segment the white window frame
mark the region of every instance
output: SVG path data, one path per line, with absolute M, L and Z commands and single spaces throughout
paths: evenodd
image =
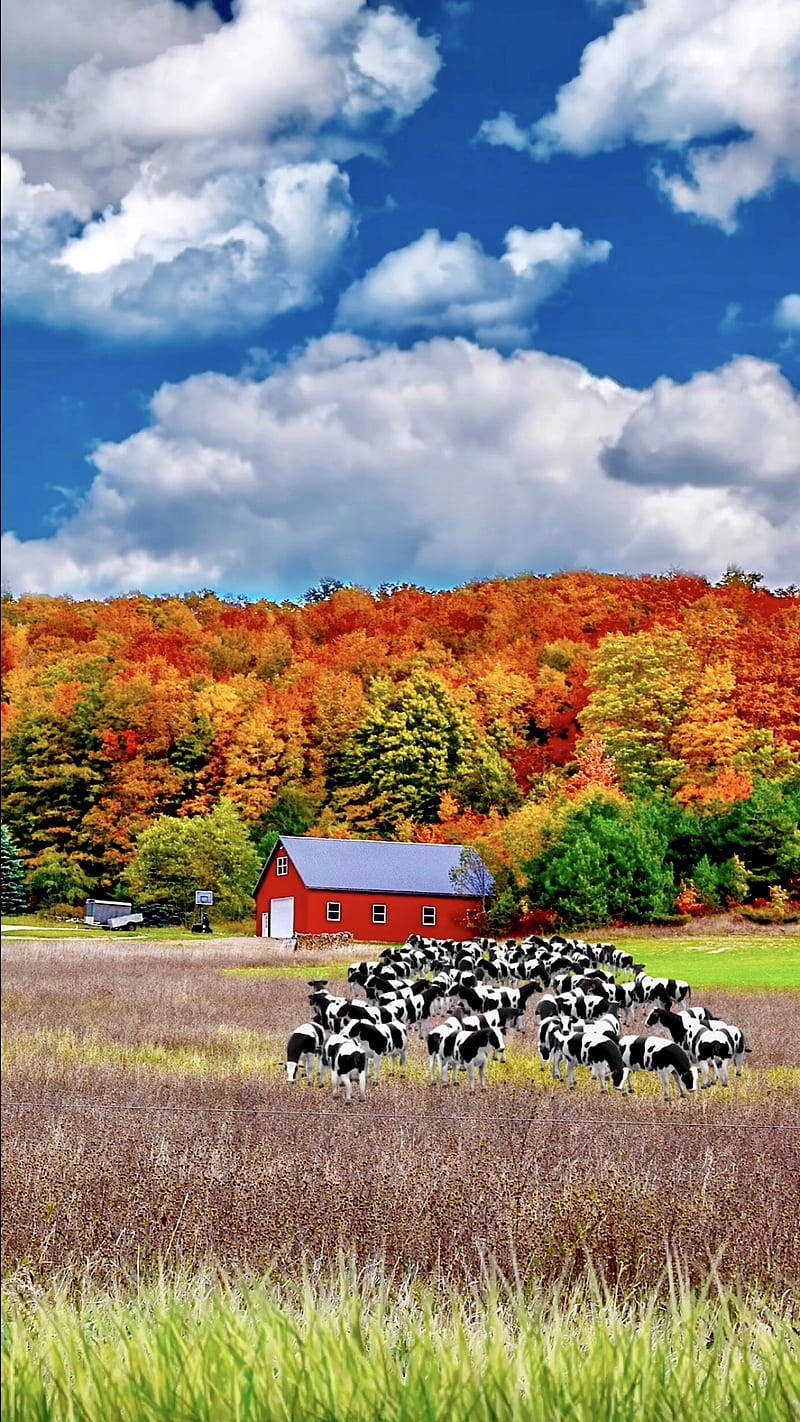
M 436 906 L 422 906 L 421 917 L 422 927 L 432 927 L 436 926 L 437 914 Z
M 276 875 L 280 877 L 288 875 L 288 868 L 289 862 L 288 855 L 283 854 L 276 857 Z
M 372 908 L 372 923 L 375 924 L 385 925 L 387 921 L 387 905 L 383 903 L 373 903 Z
M 341 901 L 327 901 L 326 906 L 326 921 L 331 922 L 341 922 Z

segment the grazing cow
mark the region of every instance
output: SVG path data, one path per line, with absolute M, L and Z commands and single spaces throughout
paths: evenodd
M 477 1031 L 487 1029 L 499 1029 L 501 1036 L 504 1032 L 509 1020 L 513 1020 L 514 1014 L 512 1010 L 499 1008 L 483 1013 L 464 1016 L 461 1020 L 462 1029 L 466 1031 Z M 493 1044 L 491 1054 L 493 1059 L 498 1058 L 505 1062 L 504 1047 L 499 1049 Z
M 635 1012 L 634 983 L 628 982 L 615 985 L 612 999 L 622 1014 L 626 1025 L 634 1021 Z
M 553 1018 L 557 1019 L 561 1016 L 559 1006 L 555 996 L 551 994 L 545 994 L 540 999 L 535 1008 L 535 1015 L 540 1022 L 548 1018 Z
M 310 1022 L 301 1025 L 293 1031 L 288 1039 L 285 1062 L 288 1081 L 292 1084 L 296 1083 L 298 1070 L 302 1068 L 309 1083 L 313 1083 L 314 1063 L 318 1064 L 324 1042 L 324 1030 L 318 1022 Z
M 440 1079 L 443 1087 L 448 1086 L 448 1075 L 455 1082 L 458 1067 L 466 1070 L 470 1093 L 475 1091 L 475 1074 L 477 1070 L 481 1089 L 486 1090 L 486 1069 L 492 1047 L 501 1056 L 504 1051 L 504 1040 L 502 1032 L 497 1028 L 487 1028 L 476 1031 L 462 1030 L 455 1034 L 444 1036 L 440 1050 L 439 1065 Z
M 565 1066 L 570 1089 L 575 1089 L 574 1066 L 579 1065 L 589 1066 L 593 1077 L 600 1083 L 601 1093 L 605 1094 L 606 1078 L 610 1077 L 615 1089 L 623 1092 L 628 1074 L 618 1044 L 614 1039 L 599 1033 L 575 1031 L 561 1034 L 555 1049 L 554 1064 L 559 1078 L 562 1061 Z
M 550 1063 L 553 1077 L 558 1077 L 559 1073 L 556 1069 L 556 1049 L 560 1044 L 560 1037 L 570 1029 L 567 1024 L 557 1016 L 547 1016 L 540 1022 L 538 1030 L 538 1048 L 540 1063 L 542 1070 Z
M 429 1056 L 429 1070 L 431 1084 L 435 1083 L 435 1074 L 438 1066 L 440 1080 L 442 1079 L 441 1066 L 441 1054 L 443 1043 L 451 1034 L 454 1038 L 462 1029 L 461 1019 L 451 1016 L 442 1023 L 438 1025 L 427 1034 L 426 1043 Z
M 324 1086 L 327 1075 L 331 1077 L 333 1097 L 338 1097 L 340 1081 L 344 1086 L 346 1102 L 350 1104 L 352 1100 L 352 1081 L 358 1081 L 359 1097 L 363 1102 L 366 1098 L 367 1059 L 363 1048 L 349 1036 L 342 1034 L 335 1034 L 328 1037 L 322 1050 L 319 1086 Z
M 641 972 L 636 975 L 634 986 L 634 996 L 637 1001 L 648 1006 L 651 1002 L 658 1002 L 666 1008 L 674 1002 L 681 1003 L 691 997 L 691 988 L 687 981 L 664 978 L 655 978 Z
M 649 1013 L 645 1020 L 645 1025 L 661 1024 L 667 1029 L 673 1041 L 684 1047 L 694 1057 L 693 1043 L 702 1030 L 724 1033 L 729 1042 L 736 1075 L 741 1076 L 744 1056 L 751 1051 L 746 1045 L 742 1030 L 719 1019 L 712 1018 L 705 1009 L 685 1011 L 677 1013 L 661 1009 L 655 1009 Z
M 709 1029 L 700 1024 L 698 1029 L 687 1042 L 687 1049 L 693 1060 L 697 1063 L 702 1075 L 702 1087 L 707 1088 L 711 1083 L 709 1079 L 710 1068 L 714 1068 L 714 1082 L 728 1087 L 728 1065 L 734 1058 L 734 1049 L 729 1030 Z
M 407 1035 L 404 1027 L 399 1023 L 378 1024 L 361 1020 L 349 1023 L 344 1029 L 343 1035 L 349 1036 L 361 1046 L 366 1054 L 368 1066 L 372 1064 L 374 1082 L 378 1083 L 380 1062 L 385 1058 L 389 1058 L 391 1075 L 395 1076 L 397 1066 L 405 1077 L 406 1069 Z
M 621 1037 L 619 1045 L 623 1060 L 631 1074 L 639 1070 L 655 1072 L 659 1078 L 665 1100 L 669 1100 L 669 1081 L 674 1080 L 681 1098 L 689 1092 L 695 1091 L 697 1086 L 697 1070 L 693 1068 L 688 1053 L 677 1043 L 658 1036 L 630 1035 Z M 628 1092 L 633 1093 L 632 1075 L 628 1081 Z

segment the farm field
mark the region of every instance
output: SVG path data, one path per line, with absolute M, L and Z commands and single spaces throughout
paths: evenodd
M 635 1097 L 602 1096 L 581 1069 L 576 1093 L 556 1084 L 537 1066 L 532 1035 L 510 1034 L 505 1063 L 492 1063 L 486 1094 L 429 1086 L 423 1045 L 413 1043 L 407 1080 L 383 1079 L 352 1107 L 313 1087 L 289 1087 L 281 1064 L 289 1030 L 309 1016 L 306 978 L 330 975 L 332 989 L 343 986 L 346 961 L 269 957 L 255 940 L 184 947 L 138 941 L 3 943 L 3 1248 L 11 1373 L 30 1402 L 42 1376 L 57 1396 L 56 1338 L 73 1348 L 89 1417 L 97 1364 L 120 1390 L 114 1416 L 245 1416 L 241 1377 L 250 1377 L 252 1417 L 291 1417 L 284 1385 L 267 1395 L 257 1362 L 266 1347 L 315 1417 L 558 1417 L 559 1386 L 575 1388 L 575 1417 L 630 1415 L 624 1374 L 603 1351 L 607 1307 L 558 1313 L 553 1290 L 575 1301 L 600 1278 L 620 1310 L 634 1310 L 628 1341 L 653 1363 L 653 1400 L 682 1327 L 686 1416 L 791 1416 L 791 1345 L 775 1346 L 800 1287 L 800 1044 L 796 939 L 766 937 L 716 943 L 626 940 L 650 970 L 688 976 L 700 1001 L 743 1028 L 753 1047 L 741 1078 L 682 1102 L 663 1102 L 656 1082 L 637 1077 Z M 356 1271 L 365 1319 L 351 1327 L 329 1301 L 342 1261 Z M 589 1369 L 579 1385 L 564 1345 L 565 1327 L 607 1381 L 609 1405 L 600 1412 Z M 412 1357 L 461 1388 L 445 1412 L 439 1389 L 414 1393 Z M 735 1369 L 723 1373 L 701 1338 L 749 1338 Z M 166 1389 L 182 1338 L 187 1351 L 181 1375 L 195 1402 L 169 1411 Z M 485 1370 L 504 1379 L 510 1407 L 494 1411 L 474 1380 Z M 553 1373 L 539 1410 L 517 1410 L 543 1365 L 543 1348 Z M 362 1409 L 385 1388 L 385 1410 L 368 1412 L 346 1402 L 354 1368 L 365 1374 Z M 748 1412 L 754 1376 L 768 1379 L 772 1411 Z M 503 1308 L 487 1305 L 485 1292 L 494 1277 L 515 1282 Z M 162 1400 L 162 1412 L 125 1386 L 132 1369 Z M 520 1300 L 549 1317 L 547 1335 L 520 1322 Z M 669 1304 L 663 1274 L 670 1264 L 689 1291 Z M 681 1311 L 699 1310 L 697 1332 L 680 1323 Z M 256 1309 L 241 1300 L 261 1287 Z M 613 1356 L 624 1357 L 622 1323 Z

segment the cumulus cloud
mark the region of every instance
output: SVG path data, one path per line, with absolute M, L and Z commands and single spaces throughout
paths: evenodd
M 550 228 L 531 231 L 516 227 L 504 235 L 504 254 L 498 259 L 485 254 L 479 242 L 464 232 L 451 241 L 442 239 L 437 230 L 428 230 L 416 241 L 385 256 L 365 277 L 351 285 L 338 302 L 336 326 L 365 332 L 410 330 L 473 335 L 479 342 L 508 348 L 528 343 L 538 306 L 554 293 L 575 269 L 606 260 L 612 247 L 605 241 L 586 242 L 580 230 L 553 224 Z
M 745 357 L 681 385 L 662 380 L 643 392 L 594 376 L 578 363 L 532 350 L 506 356 L 463 340 L 438 337 L 404 351 L 343 332 L 310 343 L 304 352 L 260 379 L 207 373 L 159 390 L 152 401 L 152 423 L 124 441 L 102 445 L 93 454 L 96 476 L 81 506 L 48 538 L 22 541 L 9 532 L 3 547 L 6 580 L 14 589 L 103 595 L 135 586 L 152 591 L 201 585 L 282 595 L 300 592 L 323 573 L 368 582 L 409 578 L 431 585 L 519 569 L 588 566 L 634 571 L 684 565 L 715 577 L 730 562 L 759 567 L 771 579 L 790 582 L 800 554 L 797 405 L 777 367 Z
M 793 333 L 800 331 L 800 294 L 794 293 L 785 296 L 778 302 L 774 314 L 774 324 L 779 329 Z
M 656 178 L 676 209 L 732 230 L 739 205 L 768 190 L 782 178 L 800 178 L 800 9 L 795 0 L 645 0 L 616 18 L 610 31 L 585 47 L 578 75 L 560 89 L 554 110 L 525 131 L 508 112 L 482 124 L 479 137 L 545 158 L 555 151 L 584 156 L 619 147 L 627 141 L 662 146 L 675 156 L 655 167 Z
M 604 466 L 615 479 L 650 485 L 685 485 L 759 489 L 761 497 L 770 499 L 777 512 L 800 478 L 800 401 L 786 380 L 776 374 L 775 367 L 752 357 L 740 357 L 715 373 L 700 372 L 682 385 L 664 377 L 656 381 L 640 408 L 631 416 L 618 439 L 604 455 Z
M 50 320 L 101 327 L 121 334 L 169 334 L 179 325 L 205 330 L 260 321 L 318 298 L 320 281 L 354 228 L 347 178 L 336 165 L 357 152 L 374 151 L 376 127 L 400 123 L 432 93 L 439 62 L 435 40 L 420 36 L 413 21 L 387 6 L 372 8 L 359 0 L 241 0 L 225 25 L 207 3 L 189 9 L 173 0 L 111 0 L 101 7 L 79 0 L 63 7 L 52 0 L 10 7 L 4 31 L 6 182 L 5 232 L 7 299 L 14 307 L 38 312 Z

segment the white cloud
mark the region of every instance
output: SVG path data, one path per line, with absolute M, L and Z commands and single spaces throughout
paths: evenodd
M 498 259 L 486 255 L 480 243 L 464 232 L 451 241 L 443 240 L 437 230 L 429 230 L 408 246 L 390 253 L 341 296 L 336 315 L 336 326 L 359 331 L 392 331 L 410 330 L 473 335 L 478 341 L 509 348 L 528 343 L 538 306 L 558 289 L 574 269 L 606 260 L 611 249 L 607 241 L 586 242 L 580 230 L 555 225 L 534 232 L 512 227 L 504 237 L 505 253 Z
M 644 485 L 744 488 L 758 492 L 761 500 L 778 518 L 785 501 L 800 492 L 800 400 L 775 366 L 745 355 L 714 372 L 699 372 L 683 385 L 666 378 L 658 379 L 603 459 L 607 471 L 615 478 Z
M 584 156 L 619 147 L 627 141 L 662 146 L 685 159 L 683 170 L 658 164 L 655 175 L 676 209 L 733 229 L 739 205 L 768 190 L 782 178 L 800 178 L 800 9 L 795 0 L 645 0 L 635 8 L 616 17 L 610 31 L 585 47 L 579 74 L 559 90 L 554 111 L 525 131 L 508 112 L 483 124 L 479 136 L 488 141 L 528 150 L 541 159 L 558 150 Z
M 521 152 L 534 152 L 534 146 L 530 132 L 520 126 L 514 115 L 506 111 L 501 111 L 495 119 L 482 121 L 476 138 L 493 146 L 506 146 Z
M 641 392 L 595 377 L 577 363 L 531 350 L 508 357 L 460 339 L 433 339 L 404 351 L 342 333 L 326 337 L 261 379 L 204 374 L 156 392 L 150 427 L 95 452 L 96 477 L 82 504 L 48 539 L 20 540 L 12 532 L 4 537 L 4 574 L 13 590 L 105 594 L 134 586 L 154 590 L 202 585 L 277 595 L 301 591 L 323 573 L 373 583 L 393 578 L 440 584 L 497 572 L 582 566 L 635 571 L 686 565 L 714 577 L 730 562 L 759 567 L 770 581 L 791 582 L 800 554 L 799 482 L 791 451 L 799 449 L 796 403 L 777 367 L 746 357 L 681 385 L 664 380 Z
M 12 203 L 5 225 L 8 301 L 52 320 L 97 326 L 122 334 L 169 334 L 180 324 L 203 330 L 258 321 L 317 299 L 319 280 L 352 231 L 354 223 L 346 176 L 332 166 L 355 153 L 374 151 L 376 125 L 396 125 L 432 93 L 439 62 L 435 40 L 420 36 L 413 21 L 385 6 L 374 10 L 358 0 L 240 0 L 231 22 L 223 25 L 207 3 L 190 10 L 172 0 L 112 0 L 98 8 L 87 1 L 34 0 L 11 8 L 4 28 L 6 87 L 4 141 L 9 149 Z
M 793 333 L 800 330 L 800 294 L 796 293 L 786 294 L 778 303 L 774 313 L 774 324 L 779 329 Z

